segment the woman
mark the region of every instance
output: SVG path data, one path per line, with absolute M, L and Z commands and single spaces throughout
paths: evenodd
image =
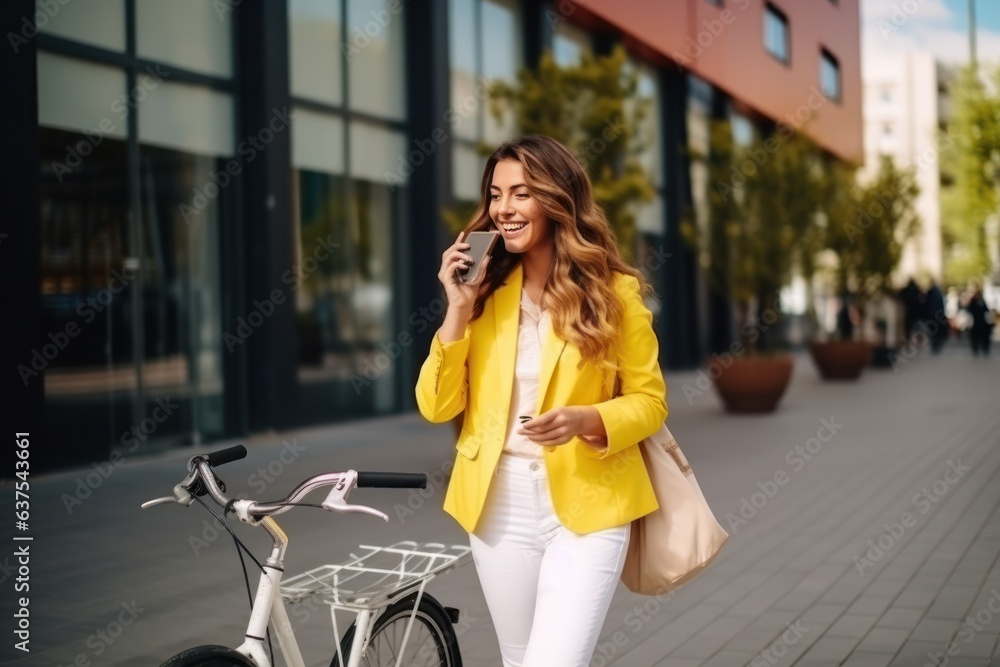
M 443 254 L 439 277 L 447 293 L 448 309 L 418 378 L 416 397 L 420 412 L 431 422 L 445 422 L 465 411 L 444 508 L 469 532 L 473 558 L 498 637 L 504 666 L 552 667 L 588 665 L 622 570 L 633 520 L 659 507 L 636 443 L 657 431 L 667 415 L 665 384 L 658 363 L 658 342 L 641 295 L 648 290 L 640 273 L 622 261 L 611 226 L 595 202 L 585 168 L 566 147 L 548 137 L 532 135 L 501 145 L 488 160 L 482 182 L 482 201 L 469 226 Z M 498 229 L 503 237 L 482 267 L 479 285 L 457 283 L 456 272 L 471 262 L 462 239 L 467 232 Z M 616 375 L 621 395 L 613 398 Z

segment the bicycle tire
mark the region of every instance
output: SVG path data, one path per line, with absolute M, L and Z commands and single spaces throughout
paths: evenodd
M 463 667 L 457 637 L 448 613 L 436 599 L 426 593 L 422 596 L 415 618 L 406 653 L 408 665 L 426 665 L 430 667 Z M 395 665 L 396 657 L 394 653 L 386 654 L 387 661 L 379 660 L 379 651 L 386 641 L 391 650 L 392 644 L 388 639 L 389 634 L 397 635 L 401 639 L 416 599 L 415 592 L 389 605 L 375 621 L 368 646 L 360 664 L 365 667 Z M 341 639 L 341 648 L 345 661 L 349 661 L 356 627 L 353 622 Z M 413 655 L 413 641 L 418 641 L 418 657 L 426 656 L 428 660 L 418 663 L 412 662 L 409 656 Z M 434 642 L 429 648 L 417 629 L 421 626 L 426 629 L 429 636 Z M 339 656 L 335 652 L 330 667 L 342 667 Z
M 161 667 L 254 667 L 254 663 L 241 654 L 230 648 L 217 645 L 204 645 L 185 650 L 162 663 Z

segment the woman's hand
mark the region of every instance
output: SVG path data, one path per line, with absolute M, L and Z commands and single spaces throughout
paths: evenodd
M 482 260 L 483 264 L 479 271 L 479 277 L 475 283 L 469 284 L 460 282 L 458 278 L 458 270 L 471 267 L 474 258 L 462 252 L 471 246 L 463 241 L 464 231 L 459 234 L 455 243 L 444 251 L 438 277 L 445 289 L 449 309 L 453 308 L 465 313 L 472 312 L 479 289 L 479 285 L 485 277 L 489 261 L 488 255 Z
M 607 435 L 603 422 L 597 409 L 591 406 L 565 406 L 550 410 L 524 424 L 517 430 L 518 434 L 527 436 L 530 441 L 543 446 L 553 446 L 566 444 L 576 436 L 591 436 L 591 440 L 599 441 Z

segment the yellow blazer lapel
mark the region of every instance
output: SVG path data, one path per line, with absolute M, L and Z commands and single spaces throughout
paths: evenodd
M 504 417 L 508 414 L 511 398 L 520 311 L 520 296 L 523 280 L 522 267 L 519 263 L 508 276 L 505 282 L 493 292 L 497 355 L 499 369 L 500 387 L 499 405 L 505 406 Z

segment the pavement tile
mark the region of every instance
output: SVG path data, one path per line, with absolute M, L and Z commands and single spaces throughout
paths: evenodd
M 887 667 L 893 659 L 893 654 L 889 653 L 877 653 L 853 652 L 842 665 L 844 667 Z
M 815 662 L 831 661 L 837 665 L 848 656 L 858 643 L 856 638 L 824 636 L 817 640 L 802 657 L 801 664 L 810 664 L 810 661 Z
M 898 629 L 880 628 L 876 627 L 869 632 L 861 641 L 856 648 L 860 652 L 878 652 L 893 653 L 898 650 L 905 642 L 910 634 L 908 630 Z
M 907 641 L 900 649 L 890 664 L 890 667 L 916 667 L 925 665 L 926 663 L 935 664 L 931 657 L 941 654 L 942 656 L 944 651 L 944 646 L 936 643 L 913 641 Z
M 993 632 L 992 633 L 983 631 L 970 636 L 967 634 L 959 634 L 954 641 L 960 652 L 960 655 L 976 658 L 987 658 L 992 655 L 1000 640 L 1000 634 Z
M 929 618 L 924 618 L 916 627 L 913 631 L 913 637 L 922 641 L 945 642 L 951 641 L 959 627 L 959 623 L 952 621 L 941 620 Z
M 878 619 L 875 615 L 866 616 L 862 615 L 846 614 L 836 621 L 826 632 L 827 636 L 844 637 L 860 639 L 866 635 L 870 629 L 874 626 Z

